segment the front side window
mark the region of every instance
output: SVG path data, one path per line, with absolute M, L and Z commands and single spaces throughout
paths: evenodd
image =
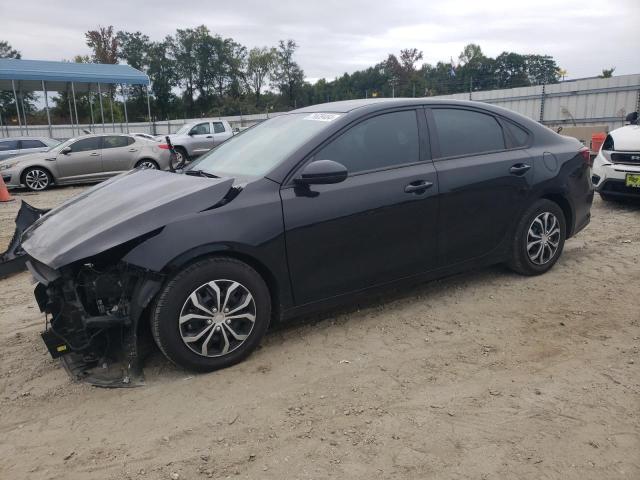
M 437 108 L 432 110 L 438 137 L 441 157 L 477 154 L 505 149 L 505 143 L 502 129 L 496 119 L 490 115 L 470 110 Z
M 4 141 L 0 142 L 0 152 L 5 151 L 17 150 L 18 148 L 18 141 L 12 140 L 8 140 L 10 141 Z
M 38 140 L 22 140 L 21 143 L 21 149 L 41 148 L 46 146 L 44 143 Z
M 223 124 L 220 122 L 215 122 L 213 123 L 214 129 L 214 133 L 223 133 L 225 132 L 225 128 Z
M 88 151 L 97 150 L 101 148 L 101 143 L 102 137 L 91 137 L 89 138 L 82 139 L 74 143 L 70 146 L 73 153 Z
M 210 134 L 210 125 L 207 121 L 207 123 L 203 123 L 196 125 L 191 129 L 190 134 L 195 135 L 199 135 Z
M 333 160 L 345 166 L 350 174 L 371 170 L 386 168 L 420 161 L 418 128 L 415 111 L 410 110 L 383 114 L 366 120 L 351 128 L 322 149 L 314 156 L 314 160 Z
M 106 136 L 103 140 L 103 149 L 114 148 L 119 148 L 127 146 L 129 137 L 123 136 Z

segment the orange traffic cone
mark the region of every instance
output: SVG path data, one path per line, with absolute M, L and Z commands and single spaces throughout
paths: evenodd
M 13 201 L 14 200 L 9 193 L 9 192 L 7 188 L 1 175 L 0 176 L 0 203 Z

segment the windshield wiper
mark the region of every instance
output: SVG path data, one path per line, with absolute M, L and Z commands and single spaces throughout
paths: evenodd
M 210 178 L 221 178 L 218 176 L 210 173 L 203 170 L 188 170 L 184 171 L 184 174 L 188 175 L 205 177 Z

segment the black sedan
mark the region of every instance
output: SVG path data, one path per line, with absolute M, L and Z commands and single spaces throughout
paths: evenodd
M 237 363 L 257 347 L 271 321 L 301 315 L 403 282 L 418 282 L 492 264 L 505 263 L 518 273 L 534 276 L 548 271 L 560 257 L 565 240 L 588 225 L 593 194 L 589 153 L 577 140 L 561 136 L 528 118 L 504 109 L 475 102 L 400 99 L 337 102 L 304 108 L 271 119 L 245 131 L 200 158 L 182 173 L 142 170 L 129 172 L 95 187 L 42 217 L 23 235 L 23 247 L 29 257 L 28 266 L 38 282 L 35 294 L 41 309 L 52 317 L 43 336 L 53 356 L 61 356 L 70 370 L 99 384 L 129 382 L 139 365 L 138 325 L 147 319 L 157 346 L 174 363 L 195 371 L 209 371 Z M 122 360 L 128 372 L 112 381 L 99 378 L 95 367 Z

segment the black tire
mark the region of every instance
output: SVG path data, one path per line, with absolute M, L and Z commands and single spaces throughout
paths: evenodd
M 50 187 L 54 180 L 48 170 L 40 167 L 32 167 L 25 170 L 22 175 L 22 183 L 31 191 L 43 191 Z
M 158 347 L 171 362 L 186 369 L 201 372 L 208 372 L 234 365 L 247 357 L 259 344 L 269 325 L 271 313 L 271 300 L 268 288 L 261 276 L 247 264 L 231 258 L 221 257 L 210 257 L 191 264 L 168 281 L 159 294 L 152 308 L 150 321 L 152 334 Z M 216 304 L 215 291 L 206 285 L 213 282 L 217 285 L 234 284 L 230 282 L 236 282 L 240 285 L 231 294 L 232 288 L 222 291 L 217 307 L 222 310 L 223 297 L 228 299 L 243 292 L 249 292 L 250 296 L 239 297 L 241 303 L 252 297 L 254 319 L 253 324 L 246 319 L 226 320 L 221 311 L 209 320 L 192 319 L 179 326 L 179 318 L 187 316 L 186 312 L 191 308 L 191 313 L 204 312 L 193 308 L 192 294 L 196 296 L 200 306 L 211 306 Z M 209 327 L 211 323 L 210 329 L 200 338 L 207 342 L 207 347 L 217 345 L 224 346 L 223 340 L 227 340 L 230 350 L 217 356 L 206 356 L 191 349 L 202 346 L 197 342 L 187 344 L 187 340 L 183 340 L 183 333 L 195 333 L 187 338 L 195 338 Z M 230 332 L 238 333 L 239 326 L 247 337 L 234 347 L 234 343 L 238 341 Z M 243 324 L 233 323 L 225 328 L 224 323 L 238 322 L 242 320 Z M 244 315 L 234 314 L 232 309 L 230 318 Z M 183 331 L 193 327 L 192 331 Z M 211 300 L 213 304 L 206 301 Z
M 145 167 L 149 169 L 154 169 L 158 170 L 159 169 L 159 165 L 158 164 L 155 160 L 149 159 L 141 159 L 136 163 L 135 168 L 139 168 L 143 166 L 147 165 L 149 165 Z
M 517 225 L 511 247 L 511 257 L 508 263 L 509 268 L 522 275 L 540 275 L 551 269 L 561 255 L 566 237 L 566 221 L 562 209 L 555 203 L 546 199 L 540 199 L 535 202 L 525 211 Z M 531 228 L 538 229 L 541 223 L 537 222 L 534 228 L 533 222 L 545 213 L 549 213 L 556 218 L 559 229 L 558 235 L 554 234 L 552 238 L 545 235 L 550 241 L 545 241 L 546 249 L 542 251 L 549 257 L 545 262 L 543 257 L 537 257 L 536 262 L 532 260 L 538 250 L 533 246 L 530 251 L 527 247 Z M 552 250 L 553 240 L 558 245 L 552 255 L 548 254 Z M 549 229 L 555 231 L 554 227 Z
M 177 155 L 176 162 L 176 166 L 183 165 L 189 163 L 191 160 L 185 148 L 180 146 L 178 146 L 173 149 L 175 150 Z M 181 160 L 179 156 L 183 157 L 181 158 Z

